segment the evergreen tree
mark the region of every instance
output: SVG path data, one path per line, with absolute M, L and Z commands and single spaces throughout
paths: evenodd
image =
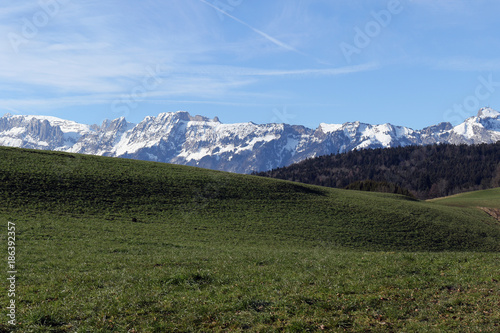
M 350 184 L 369 180 L 394 184 L 402 188 L 406 189 L 420 199 L 425 199 L 438 196 L 444 196 L 457 193 L 500 186 L 500 142 L 493 144 L 469 145 L 445 145 L 411 146 L 381 149 L 369 149 L 312 158 L 290 166 L 259 173 L 257 175 L 297 181 L 307 183 L 324 186 L 343 188 Z

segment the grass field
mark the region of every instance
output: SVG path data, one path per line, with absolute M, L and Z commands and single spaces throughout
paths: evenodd
M 415 201 L 399 196 L 322 188 L 263 178 L 164 164 L 0 147 L 0 225 L 5 226 L 0 238 L 6 243 L 8 221 L 16 224 L 16 326 L 9 326 L 6 306 L 10 300 L 6 289 L 0 296 L 2 307 L 0 331 L 39 332 L 313 332 L 329 331 L 372 332 L 481 332 L 497 332 L 499 327 L 500 223 L 478 209 Z M 6 268 L 2 273 L 6 282 Z
M 493 189 L 463 193 L 448 197 L 434 199 L 429 201 L 437 203 L 444 205 L 462 207 L 484 207 L 500 209 L 500 188 L 495 188 Z

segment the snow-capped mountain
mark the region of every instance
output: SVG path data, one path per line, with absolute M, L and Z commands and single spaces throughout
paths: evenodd
M 123 117 L 113 120 L 106 120 L 100 125 L 86 125 L 53 117 L 39 116 L 4 115 L 0 120 L 0 145 L 139 159 L 188 165 L 240 173 L 266 170 L 291 164 L 310 157 L 349 151 L 355 149 L 378 148 L 439 143 L 467 144 L 492 143 L 500 141 L 500 113 L 490 108 L 484 108 L 479 111 L 477 116 L 469 118 L 457 126 L 453 126 L 449 123 L 443 123 L 418 130 L 389 124 L 373 125 L 356 122 L 341 124 L 322 124 L 315 130 L 300 126 L 281 124 L 260 124 L 248 123 L 226 124 L 221 123 L 218 118 L 210 119 L 200 116 L 193 117 L 188 112 L 182 111 L 161 114 L 156 117 L 147 117 L 138 124 L 129 123 Z

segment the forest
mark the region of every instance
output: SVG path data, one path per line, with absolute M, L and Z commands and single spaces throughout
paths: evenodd
M 340 154 L 334 154 L 313 158 L 288 166 L 254 174 L 256 175 L 336 188 L 356 188 L 351 184 L 368 180 L 393 184 L 410 192 L 419 199 L 427 199 L 451 195 L 464 192 L 492 188 L 500 186 L 500 142 L 493 144 L 467 145 L 463 144 L 459 145 L 442 144 L 423 146 L 410 146 L 402 147 L 356 150 Z

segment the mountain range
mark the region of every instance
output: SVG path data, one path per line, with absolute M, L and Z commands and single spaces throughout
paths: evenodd
M 358 122 L 349 122 L 342 124 L 320 124 L 318 128 L 312 129 L 300 125 L 243 123 L 229 124 L 221 123 L 218 118 L 211 119 L 200 116 L 191 116 L 187 111 L 169 112 L 147 117 L 137 124 L 130 123 L 123 117 L 112 120 L 106 120 L 100 125 L 88 125 L 49 116 L 33 116 L 5 114 L 0 120 L 0 145 L 18 147 L 137 159 L 188 165 L 240 173 L 250 173 L 254 171 L 263 171 L 292 164 L 311 157 L 345 152 L 356 149 L 393 147 L 413 145 L 425 145 L 438 143 L 465 144 L 493 143 L 500 140 L 500 113 L 490 108 L 481 108 L 477 115 L 456 126 L 445 122 L 418 130 L 390 124 L 374 125 Z

